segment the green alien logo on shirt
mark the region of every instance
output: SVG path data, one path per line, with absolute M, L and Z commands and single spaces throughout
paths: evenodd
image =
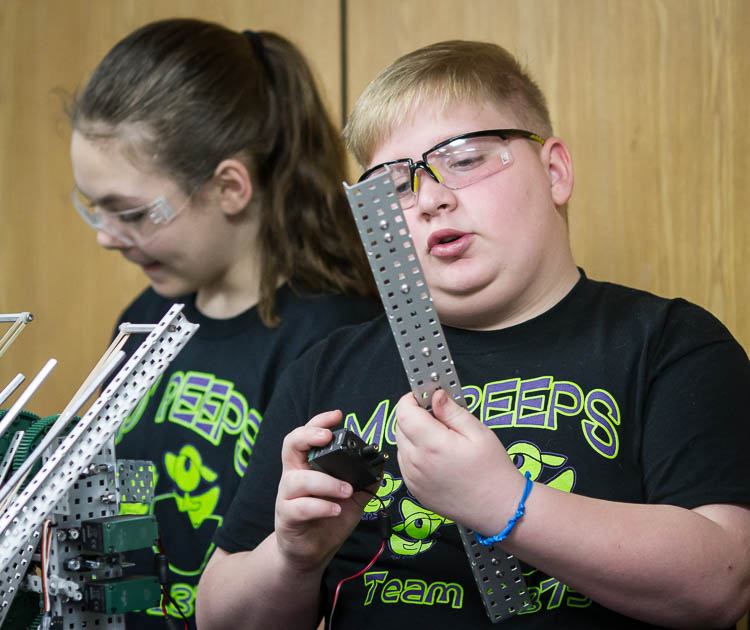
M 403 497 L 398 503 L 398 511 L 402 521 L 394 523 L 389 544 L 391 551 L 400 556 L 415 556 L 425 552 L 432 548 L 436 541 L 435 534 L 440 527 L 454 522 L 426 509 L 410 497 Z M 563 456 L 543 452 L 535 445 L 529 442 L 519 441 L 508 447 L 508 454 L 522 473 L 530 472 L 532 481 L 540 482 L 565 492 L 570 492 L 575 484 L 575 470 L 570 467 L 562 468 L 568 459 Z M 388 507 L 394 500 L 394 495 L 403 487 L 403 481 L 386 472 L 377 493 L 380 500 L 373 498 L 365 508 L 365 515 L 370 515 L 381 508 L 380 499 Z
M 217 480 L 218 475 L 202 463 L 202 459 L 197 449 L 191 445 L 184 445 L 178 454 L 167 452 L 164 457 L 164 463 L 167 473 L 182 493 L 176 491 L 158 498 L 162 500 L 173 498 L 179 511 L 186 513 L 194 529 L 198 529 L 205 520 L 213 516 L 213 512 L 219 500 L 220 489 L 217 485 L 203 492 L 195 494 L 195 490 L 199 487 L 202 481 L 211 483 Z

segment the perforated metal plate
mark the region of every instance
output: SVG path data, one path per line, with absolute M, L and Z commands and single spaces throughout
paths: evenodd
M 154 497 L 156 468 L 153 462 L 146 460 L 117 459 L 117 483 L 120 496 L 120 501 L 128 503 L 139 503 L 150 504 Z
M 65 630 L 86 630 L 90 628 L 106 628 L 110 630 L 125 630 L 125 616 L 121 614 L 109 614 L 88 610 L 83 603 L 84 584 L 95 580 L 116 579 L 123 576 L 122 558 L 90 559 L 101 560 L 101 566 L 84 569 L 76 569 L 67 565 L 69 561 L 85 555 L 80 534 L 82 524 L 90 519 L 115 516 L 119 510 L 117 502 L 113 500 L 116 488 L 114 438 L 110 437 L 99 452 L 83 470 L 79 477 L 56 505 L 50 517 L 51 535 L 47 587 L 50 597 L 50 612 L 63 618 Z M 42 594 L 42 578 L 33 571 L 28 571 L 24 586 L 28 591 Z M 65 438 L 57 438 L 44 454 L 43 463 L 49 461 L 63 444 Z
M 36 530 L 32 532 L 27 542 L 12 556 L 8 560 L 0 571 L 0 627 L 10 609 L 13 600 L 29 568 L 29 564 L 40 539 L 40 532 Z
M 462 406 L 466 407 L 460 383 L 413 244 L 390 174 L 386 173 L 353 186 L 344 186 L 390 325 L 412 392 L 421 406 L 429 410 L 432 394 L 438 389 L 444 389 Z M 459 524 L 458 529 L 488 616 L 493 623 L 510 617 L 530 604 L 529 594 L 517 559 L 497 546 L 489 547 L 479 544 L 472 532 Z

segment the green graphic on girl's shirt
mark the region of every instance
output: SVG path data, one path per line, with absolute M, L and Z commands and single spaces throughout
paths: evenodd
M 202 480 L 211 483 L 216 481 L 218 477 L 216 473 L 202 463 L 201 455 L 196 448 L 191 445 L 184 445 L 178 454 L 167 452 L 164 458 L 164 466 L 167 473 L 177 486 L 180 491 L 161 496 L 164 498 L 173 497 L 179 511 L 187 514 L 194 529 L 198 529 L 205 520 L 213 516 L 220 494 L 220 489 L 217 485 L 204 492 L 196 494 L 194 492 L 199 486 Z
M 209 373 L 193 371 L 177 371 L 171 374 L 152 420 L 154 424 L 168 423 L 180 426 L 195 433 L 197 437 L 215 447 L 223 445 L 226 439 L 234 439 L 233 458 L 235 472 L 240 477 L 244 474 L 256 440 L 262 417 L 256 409 L 249 405 L 244 395 L 235 389 L 234 383 Z M 158 380 L 122 425 L 117 439 L 117 443 L 137 425 L 159 385 Z
M 167 542 L 172 528 L 196 532 L 191 547 L 169 558 L 170 590 L 186 618 L 193 615 L 197 581 L 214 550 L 213 535 L 223 522 L 223 516 L 217 512 L 223 488 L 232 487 L 243 476 L 254 447 L 262 417 L 235 388 L 234 383 L 205 372 L 177 371 L 170 375 L 152 417 L 145 415 L 159 388 L 161 379 L 154 384 L 123 424 L 117 437 L 116 445 L 142 421 L 149 421 L 156 425 L 176 425 L 188 430 L 196 437 L 189 442 L 178 443 L 161 455 L 154 478 L 154 490 L 159 486 L 167 491 L 155 495 L 152 503 L 121 503 L 120 513 L 154 514 Z M 223 468 L 216 470 L 205 461 L 215 452 L 231 459 L 233 466 L 225 472 Z M 171 604 L 167 609 L 170 616 L 180 617 L 178 610 Z M 161 608 L 156 607 L 146 611 L 153 615 L 162 616 Z M 222 475 L 232 475 L 232 480 L 222 479 Z M 180 575 L 183 581 L 175 580 Z
M 177 511 L 184 514 L 194 530 L 207 526 L 212 533 L 223 523 L 223 517 L 214 513 L 221 493 L 220 487 L 212 484 L 218 480 L 218 474 L 203 464 L 201 455 L 193 445 L 184 445 L 178 453 L 166 452 L 163 459 L 163 468 L 171 480 L 174 490 L 165 494 L 156 495 L 150 504 L 136 503 L 121 503 L 121 513 L 154 513 L 159 521 L 158 513 L 164 509 Z M 211 543 L 201 559 L 198 567 L 180 568 L 170 562 L 170 571 L 185 576 L 200 576 L 215 546 Z M 210 486 L 196 493 L 202 483 Z M 155 546 L 154 551 L 159 551 Z

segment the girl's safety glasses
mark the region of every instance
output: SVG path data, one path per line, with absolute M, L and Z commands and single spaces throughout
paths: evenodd
M 141 245 L 155 234 L 159 229 L 173 220 L 189 201 L 190 197 L 179 210 L 175 211 L 163 195 L 145 205 L 135 208 L 117 211 L 109 211 L 103 209 L 83 195 L 75 186 L 72 192 L 72 202 L 78 212 L 87 224 L 97 230 L 101 230 L 125 244 L 129 246 Z

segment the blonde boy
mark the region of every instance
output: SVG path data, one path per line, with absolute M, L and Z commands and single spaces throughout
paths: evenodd
M 197 612 L 203 628 L 314 628 L 323 615 L 337 628 L 490 628 L 485 615 L 454 525 L 458 522 L 488 537 L 515 523 L 501 547 L 522 560 L 533 601 L 529 609 L 503 622 L 503 628 L 728 627 L 750 606 L 750 485 L 746 463 L 749 440 L 750 368 L 746 354 L 717 320 L 697 306 L 590 279 L 575 265 L 567 233 L 566 205 L 573 189 L 572 157 L 563 141 L 553 135 L 543 95 L 510 54 L 493 44 L 454 41 L 431 45 L 398 59 L 367 88 L 354 108 L 344 136 L 369 178 L 390 164 L 408 224 L 473 416 L 440 391 L 432 398 L 433 415 L 418 406 L 410 392 L 385 318 L 336 334 L 291 367 L 276 392 L 253 456 L 251 480 L 268 478 L 268 489 L 249 484 L 241 488 L 216 540 L 218 548 L 202 580 Z M 379 496 L 391 513 L 394 528 L 375 564 L 363 571 L 380 543 L 369 495 L 307 466 L 308 449 L 325 444 L 341 421 L 391 454 Z M 530 491 L 523 516 L 513 521 L 523 491 Z

